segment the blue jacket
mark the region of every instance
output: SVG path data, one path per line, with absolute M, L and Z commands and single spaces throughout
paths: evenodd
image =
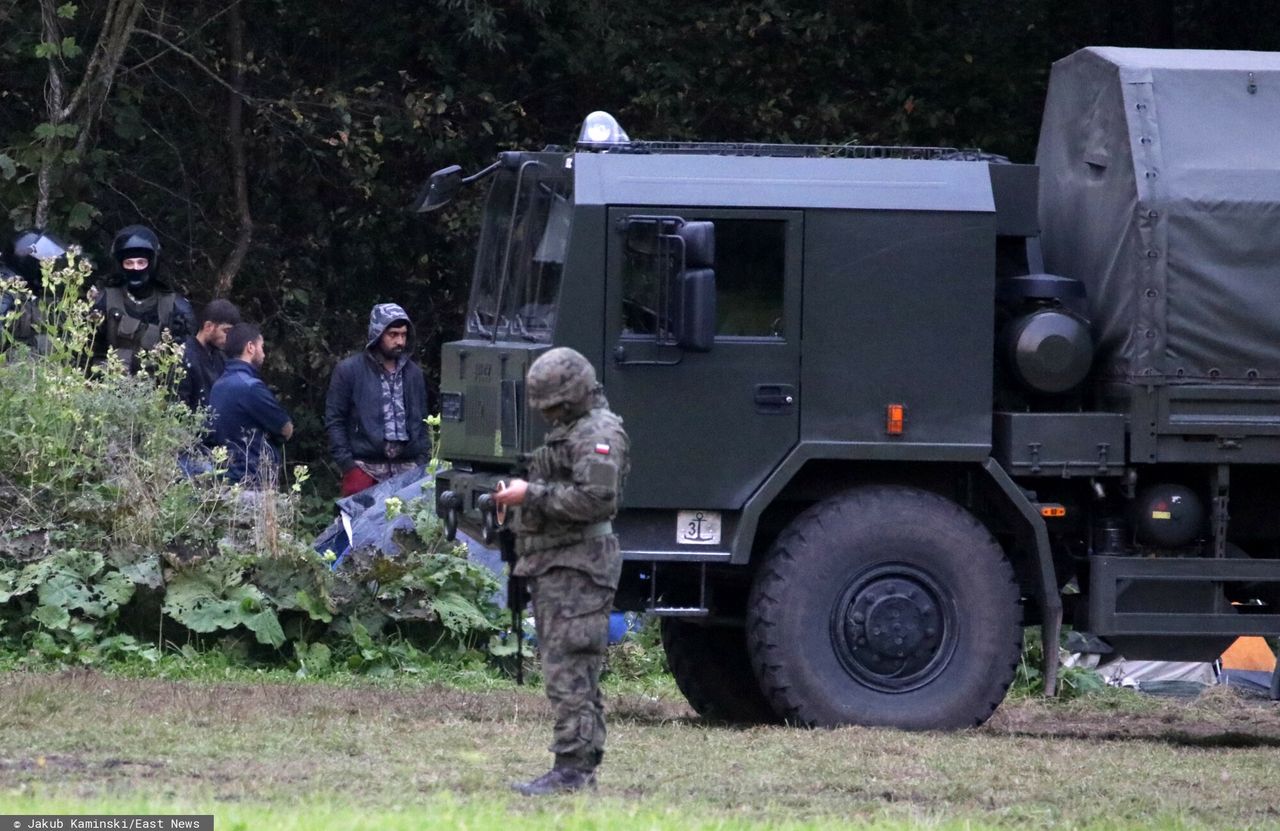
M 272 469 L 270 475 L 281 459 L 273 442 L 291 419 L 259 376 L 255 368 L 244 360 L 234 359 L 227 362 L 223 374 L 214 382 L 209 395 L 209 405 L 212 412 L 213 443 L 227 447 L 229 453 L 227 477 L 230 481 L 258 485 L 268 472 L 260 470 L 260 463 L 265 458 Z

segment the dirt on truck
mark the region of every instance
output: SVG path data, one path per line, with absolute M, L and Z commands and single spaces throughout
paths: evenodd
M 633 465 L 616 525 L 627 561 L 618 604 L 661 617 L 670 666 L 691 705 L 704 716 L 733 720 L 942 729 L 981 724 L 997 708 L 1014 676 L 1025 626 L 1040 626 L 1048 644 L 1069 624 L 1130 658 L 1213 659 L 1238 635 L 1280 635 L 1280 518 L 1273 484 L 1280 478 L 1280 295 L 1280 54 L 1087 48 L 1053 65 L 1035 164 L 955 148 L 730 144 L 632 140 L 612 116 L 593 112 L 574 147 L 502 152 L 491 166 L 465 179 L 457 166 L 433 174 L 418 207 L 433 211 L 469 182 L 488 182 L 464 338 L 443 347 L 442 450 L 450 465 L 438 475 L 437 510 L 448 526 L 492 542 L 501 529 L 485 495 L 520 466 L 549 426 L 524 404 L 524 373 L 551 346 L 570 346 L 589 357 L 633 440 Z M 1052 691 L 1058 651 L 1048 650 L 1045 678 Z

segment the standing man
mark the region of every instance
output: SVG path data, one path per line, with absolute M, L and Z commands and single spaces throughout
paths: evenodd
M 194 316 L 188 300 L 157 279 L 157 266 L 160 244 L 154 231 L 143 225 L 130 225 L 117 232 L 112 245 L 112 255 L 120 270 L 116 280 L 108 285 L 96 299 L 93 308 L 102 318 L 94 347 L 95 361 L 104 361 L 109 349 L 115 349 L 127 371 L 135 373 L 140 366 L 139 352 L 154 348 L 160 342 L 162 330 L 168 329 L 175 341 L 183 341 L 194 328 Z
M 524 795 L 542 795 L 596 787 L 595 771 L 603 757 L 606 732 L 599 679 L 607 644 L 608 619 L 621 571 L 620 547 L 610 525 L 619 508 L 623 482 L 629 470 L 629 441 L 619 417 L 610 411 L 591 364 L 578 352 L 561 346 L 541 355 L 529 369 L 526 386 L 529 407 L 540 410 L 552 427 L 531 460 L 528 481 L 517 478 L 493 495 L 498 506 L 520 506 L 515 524 L 518 557 L 513 574 L 530 580 L 546 692 L 554 712 L 553 768 L 539 778 L 512 786 Z
M 258 375 L 265 358 L 264 342 L 258 326 L 240 322 L 227 333 L 225 348 L 228 359 L 223 375 L 213 383 L 208 403 L 212 412 L 213 443 L 228 448 L 227 480 L 258 488 L 272 485 L 276 480 L 281 457 L 274 443 L 287 440 L 293 435 L 293 424 L 290 417 Z
M 370 314 L 365 349 L 341 361 L 334 370 L 326 399 L 325 422 L 333 458 L 343 473 L 341 496 L 346 497 L 429 461 L 431 445 L 424 421 L 426 414 L 426 387 L 422 370 L 411 358 L 413 325 L 402 307 L 393 303 L 375 305 Z
M 241 323 L 240 312 L 234 304 L 224 299 L 214 299 L 203 308 L 198 331 L 185 341 L 183 360 L 185 374 L 178 386 L 178 396 L 192 411 L 208 406 L 210 391 L 214 382 L 222 375 L 226 361 L 223 351 L 228 333 L 234 325 Z

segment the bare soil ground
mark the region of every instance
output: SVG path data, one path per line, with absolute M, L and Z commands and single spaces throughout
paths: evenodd
M 1280 742 L 1280 705 L 1240 697 L 1223 688 L 1192 701 L 1156 699 L 1118 692 L 1072 702 L 1011 700 L 981 729 L 950 734 L 916 734 L 864 728 L 812 731 L 776 727 L 738 729 L 702 724 L 678 698 L 623 695 L 610 698 L 610 750 L 595 805 L 606 811 L 658 810 L 736 827 L 785 823 L 927 825 L 1106 827 L 1280 827 L 1280 777 L 1275 776 Z M 392 689 L 375 685 L 213 683 L 120 678 L 87 671 L 0 675 L 0 800 L 70 801 L 135 796 L 217 806 L 248 804 L 282 807 L 324 801 L 377 808 L 423 804 L 444 793 L 463 801 L 504 807 L 518 816 L 535 808 L 508 793 L 506 783 L 545 770 L 549 712 L 537 689 L 470 691 L 438 686 Z

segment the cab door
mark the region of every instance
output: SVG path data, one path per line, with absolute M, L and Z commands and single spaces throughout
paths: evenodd
M 738 510 L 798 441 L 801 398 L 799 365 L 803 215 L 800 211 L 668 209 L 611 208 L 607 259 L 605 387 L 612 409 L 622 416 L 632 443 L 632 471 L 627 481 L 625 500 L 628 509 Z M 628 246 L 626 228 L 633 217 L 651 217 L 656 214 L 715 223 L 716 332 L 708 351 L 692 351 L 673 343 L 656 322 L 670 301 L 661 295 L 651 264 Z

